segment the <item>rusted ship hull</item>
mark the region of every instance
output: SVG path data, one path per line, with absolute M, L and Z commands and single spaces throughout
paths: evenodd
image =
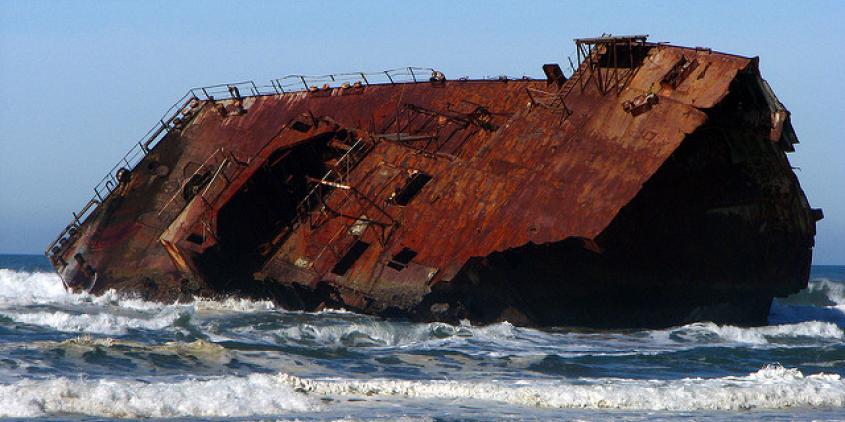
M 69 288 L 100 292 L 114 288 L 165 301 L 196 296 L 239 295 L 270 297 L 288 308 L 310 310 L 333 306 L 390 317 L 483 323 L 505 320 L 522 325 L 665 326 L 700 320 L 749 325 L 765 323 L 772 298 L 801 290 L 807 283 L 818 211 L 810 208 L 785 155 L 797 142 L 787 112 L 760 75 L 756 58 L 650 43 L 640 36 L 577 40 L 580 64 L 567 79 L 556 65 L 543 66 L 548 79 L 447 80 L 436 70 L 430 78 L 408 69 L 412 81 L 398 82 L 396 73 L 385 72 L 389 82 L 377 85 L 368 74 L 334 76 L 321 88 L 302 77 L 303 90 L 293 92 L 279 79 L 268 93 L 254 85 L 228 85 L 222 95 L 206 89 L 192 90 L 135 149 L 95 190 L 97 194 L 46 252 Z

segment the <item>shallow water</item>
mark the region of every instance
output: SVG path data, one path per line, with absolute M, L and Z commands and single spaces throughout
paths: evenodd
M 193 302 L 189 304 L 156 304 L 110 292 L 102 297 L 66 293 L 42 257 L 0 256 L 0 417 L 87 420 L 122 418 L 244 419 L 257 420 L 362 420 L 407 418 L 412 420 L 513 419 L 693 419 L 845 420 L 845 267 L 814 267 L 809 289 L 774 304 L 767 327 L 741 328 L 704 322 L 660 330 L 589 331 L 562 328 L 545 330 L 521 328 L 505 323 L 483 326 L 391 322 L 338 310 L 315 313 L 287 312 L 269 303 L 239 300 Z

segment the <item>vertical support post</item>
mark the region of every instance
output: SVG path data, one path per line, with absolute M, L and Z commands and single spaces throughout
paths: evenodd
M 596 75 L 596 81 L 599 92 L 604 93 L 603 81 L 604 75 L 602 75 L 601 67 L 598 64 L 596 57 L 599 53 L 601 46 L 595 45 L 591 50 L 591 54 L 589 59 L 592 66 Z
M 408 67 L 408 69 L 411 75 L 414 82 L 415 84 L 417 81 L 417 80 L 414 73 L 412 68 L 410 67 Z
M 536 103 L 531 93 L 530 89 L 526 88 L 526 92 L 528 96 L 531 103 L 532 107 L 536 105 Z
M 617 51 L 616 45 L 614 42 L 612 45 L 613 50 L 613 54 L 614 70 L 613 79 L 614 85 L 618 86 L 619 82 L 619 74 L 618 76 L 619 70 Z M 630 41 L 628 41 L 628 45 L 630 46 Z

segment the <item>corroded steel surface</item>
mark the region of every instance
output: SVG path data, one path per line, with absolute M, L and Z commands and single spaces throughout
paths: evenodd
M 658 325 L 711 316 L 706 312 L 728 303 L 732 310 L 722 312 L 725 320 L 752 324 L 774 295 L 798 290 L 806 281 L 816 221 L 783 153 L 797 143 L 785 110 L 759 75 L 756 60 L 699 49 L 629 42 L 623 47 L 634 62 L 599 70 L 604 56 L 621 48 L 611 43 L 597 47 L 567 82 L 538 80 L 444 80 L 437 74 L 428 82 L 375 85 L 351 85 L 293 93 L 218 100 L 193 100 L 193 111 L 143 159 L 52 259 L 68 286 L 101 292 L 110 288 L 126 289 L 164 300 L 187 295 L 244 294 L 273 297 L 289 307 L 343 306 L 365 312 L 430 320 L 468 318 L 483 322 L 506 319 L 526 324 Z M 710 262 L 725 271 L 709 273 L 696 299 L 674 308 L 672 297 L 643 300 L 642 307 L 666 308 L 655 317 L 603 323 L 575 302 L 595 297 L 589 286 L 639 293 L 662 285 L 666 292 L 685 290 L 681 278 L 701 275 L 697 249 L 679 258 L 659 250 L 678 236 L 658 229 L 638 234 L 672 274 L 641 266 L 620 250 L 637 228 L 668 221 L 680 230 L 696 231 L 684 221 L 706 224 L 732 214 L 724 229 L 760 237 L 762 244 L 747 254 L 760 273 L 751 275 L 725 257 Z M 674 208 L 675 187 L 720 178 L 718 168 L 733 172 L 750 188 L 725 187 Z M 556 310 L 554 300 L 569 304 L 574 311 Z M 730 313 L 741 307 L 753 309 L 755 315 Z M 769 250 L 783 240 L 791 242 L 776 253 Z M 649 212 L 648 202 L 670 205 Z

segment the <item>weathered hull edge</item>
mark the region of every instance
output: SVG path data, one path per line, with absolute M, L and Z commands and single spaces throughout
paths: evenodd
M 548 90 L 553 81 L 450 82 L 366 87 L 362 96 L 293 94 L 225 102 L 202 101 L 178 131 L 168 134 L 71 236 L 61 252 L 50 257 L 68 287 L 100 293 L 111 288 L 162 301 L 233 295 L 273 299 L 285 308 L 311 310 L 338 306 L 365 313 L 424 321 L 509 322 L 534 326 L 659 327 L 704 320 L 741 325 L 764 325 L 772 299 L 807 287 L 818 210 L 811 210 L 785 155 L 797 141 L 784 108 L 761 78 L 755 60 L 669 46 L 642 45 L 643 64 L 633 69 L 618 96 L 604 92 L 594 76 L 579 81 L 592 59 L 587 59 L 570 81 L 556 88 L 566 100 L 562 108 L 531 96 L 531 90 Z M 322 211 L 278 233 L 232 243 L 231 215 L 253 200 L 245 188 L 260 192 L 267 162 L 326 168 L 321 159 L 334 147 L 346 152 L 327 160 L 340 162 L 358 147 L 362 133 L 373 139 L 343 176 L 321 182 L 330 188 L 320 200 Z M 402 174 L 388 168 L 413 169 L 434 178 L 414 203 L 399 208 L 386 186 Z M 229 147 L 217 170 L 228 182 L 197 185 L 202 195 L 182 193 L 196 179 L 198 163 Z M 471 96 L 476 111 L 455 112 L 450 101 Z M 343 274 L 339 268 L 362 243 L 366 244 Z M 232 254 L 234 244 L 262 248 Z M 211 236 L 197 235 L 200 223 L 213 229 Z M 352 186 L 358 196 L 341 195 L 343 186 Z M 300 146 L 323 145 L 315 155 Z M 431 138 L 422 151 L 413 141 Z M 174 212 L 161 216 L 178 195 Z M 656 81 L 663 84 L 656 97 L 651 89 Z M 315 180 L 305 172 L 286 176 Z M 437 220 L 450 214 L 451 228 Z M 373 180 L 374 168 L 388 176 Z M 340 232 L 344 240 L 331 246 Z M 372 227 L 383 225 L 380 236 Z

